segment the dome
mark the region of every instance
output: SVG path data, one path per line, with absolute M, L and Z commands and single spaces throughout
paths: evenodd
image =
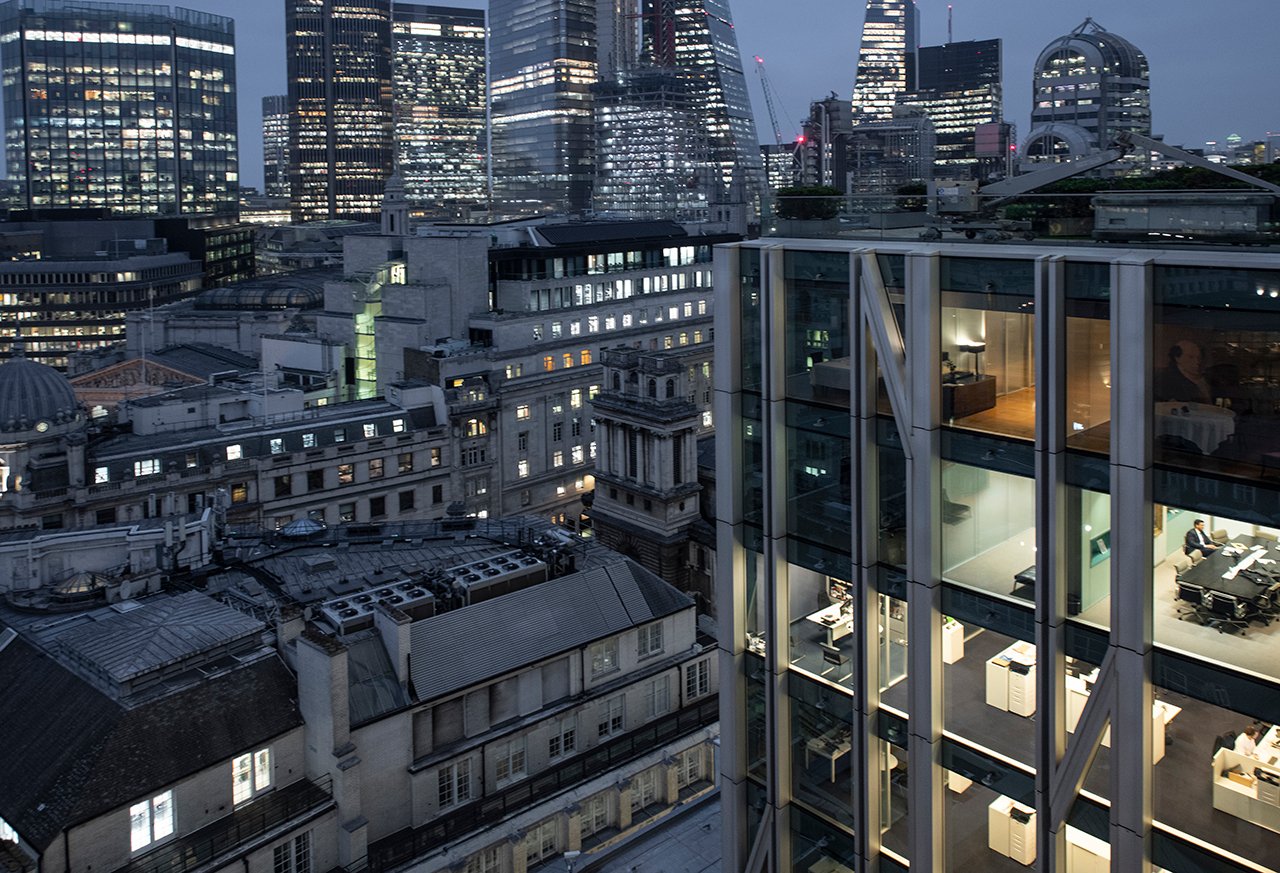
M 64 375 L 52 367 L 26 358 L 19 348 L 15 356 L 0 366 L 0 433 L 9 434 L 36 430 L 41 422 L 47 422 L 51 426 L 74 422 L 79 416 L 79 402 L 70 383 Z
M 1149 65 L 1144 53 L 1127 40 L 1103 28 L 1089 17 L 1071 33 L 1054 40 L 1040 54 L 1035 64 L 1036 76 L 1059 76 L 1061 65 L 1071 66 L 1070 60 L 1078 58 L 1089 67 L 1089 73 L 1095 76 L 1101 73 L 1113 77 L 1145 80 L 1149 78 Z

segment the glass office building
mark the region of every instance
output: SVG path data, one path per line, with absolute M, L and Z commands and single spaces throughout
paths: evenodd
M 918 44 L 918 14 L 914 0 L 867 0 L 852 99 L 854 123 L 890 120 L 892 111 L 900 96 L 916 88 L 916 48 Z
M 288 102 L 286 94 L 262 97 L 263 150 L 264 160 L 264 194 L 269 197 L 289 197 L 288 169 L 289 125 Z
M 393 161 L 391 19 L 391 0 L 288 0 L 285 9 L 288 94 L 290 118 L 290 192 L 295 221 L 333 219 L 376 220 L 379 215 L 385 181 L 391 173 Z
M 482 10 L 396 3 L 393 10 L 395 131 L 399 173 L 404 180 L 406 196 L 412 206 L 435 216 L 459 217 L 463 208 L 485 203 L 488 195 L 485 48 L 485 16 Z
M 508 215 L 583 211 L 590 207 L 595 160 L 592 87 L 597 81 L 596 32 L 596 5 L 594 0 L 491 0 L 489 58 L 490 69 L 491 171 L 495 210 Z
M 118 213 L 162 215 L 234 212 L 238 207 L 238 177 L 234 21 L 227 17 L 166 6 L 50 0 L 12 0 L 0 4 L 0 62 L 3 66 L 5 156 L 8 176 L 15 189 L 14 203 L 30 208 L 110 208 Z
M 1234 251 L 787 240 L 773 238 L 716 248 L 717 548 L 721 659 L 724 869 L 751 871 L 1142 871 L 1254 871 L 1280 868 L 1280 625 L 1280 255 Z
M 939 178 L 957 179 L 978 178 L 979 170 L 975 131 L 980 124 L 1002 121 L 1001 40 L 992 39 L 949 43 L 944 45 L 920 47 L 918 51 L 918 90 L 903 97 L 903 102 L 923 109 L 933 123 L 936 140 L 935 175 Z

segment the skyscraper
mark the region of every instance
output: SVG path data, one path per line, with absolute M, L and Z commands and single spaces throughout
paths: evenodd
M 285 25 L 290 126 L 290 190 L 295 220 L 342 218 L 368 220 L 378 217 L 385 179 L 391 174 L 393 162 L 391 0 L 287 0 Z
M 1151 129 L 1149 65 L 1144 54 L 1131 43 L 1087 18 L 1079 27 L 1049 44 L 1039 55 L 1035 67 L 1031 128 L 1022 150 L 1024 160 L 1033 162 L 1065 160 L 1107 148 L 1118 133 L 1128 130 L 1149 136 Z
M 595 160 L 592 86 L 597 82 L 596 7 L 594 0 L 490 0 L 491 168 L 495 210 L 509 214 L 584 210 L 590 206 Z
M 485 49 L 485 13 L 481 10 L 396 3 L 393 12 L 393 56 L 396 144 L 399 170 L 409 203 L 430 213 L 454 216 L 459 207 L 487 201 L 486 155 L 487 151 Z
M 262 97 L 263 152 L 264 170 L 264 194 L 271 197 L 289 197 L 288 167 L 289 129 L 288 99 L 286 95 Z
M 933 122 L 936 138 L 935 176 L 949 178 L 970 178 L 978 174 L 975 134 L 977 125 L 1002 121 L 1001 43 L 999 39 L 950 43 L 937 46 L 920 47 L 918 51 L 918 89 L 902 96 L 902 101 L 923 109 Z
M 186 214 L 236 211 L 238 200 L 238 177 L 234 22 L 231 18 L 167 6 L 49 0 L 11 0 L 0 5 L 0 61 L 3 65 L 6 171 L 18 191 L 16 203 L 29 207 L 107 208 L 131 214 Z
M 917 11 L 914 0 L 867 0 L 852 101 L 855 123 L 870 121 L 886 121 L 892 117 L 892 111 L 900 96 L 916 88 L 916 48 L 918 41 Z

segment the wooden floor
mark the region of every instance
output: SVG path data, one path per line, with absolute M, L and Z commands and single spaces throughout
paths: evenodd
M 996 407 L 953 421 L 954 426 L 967 429 L 1031 440 L 1035 439 L 1035 388 L 1026 388 L 996 397 Z

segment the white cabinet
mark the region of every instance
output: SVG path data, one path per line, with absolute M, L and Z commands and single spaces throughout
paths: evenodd
M 942 656 L 945 664 L 952 664 L 964 657 L 964 626 L 958 622 L 952 620 L 942 626 Z
M 988 705 L 1026 717 L 1034 714 L 1036 710 L 1035 688 L 1036 666 L 1034 645 L 1024 642 L 1014 644 L 987 661 L 986 668 L 986 701 Z
M 1002 795 L 990 804 L 988 810 L 989 848 L 1026 866 L 1034 864 L 1036 857 L 1036 813 L 1034 809 L 1014 801 L 1010 798 Z

